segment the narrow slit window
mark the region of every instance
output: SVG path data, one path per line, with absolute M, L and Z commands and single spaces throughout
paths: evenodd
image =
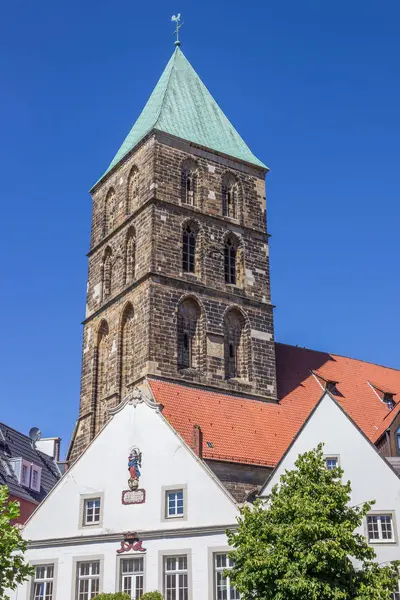
M 225 275 L 225 282 L 228 284 L 236 284 L 236 255 L 237 251 L 235 246 L 232 241 L 228 239 L 225 245 L 224 259 Z
M 189 333 L 185 331 L 183 335 L 183 344 L 182 361 L 182 366 L 185 367 L 190 367 L 191 365 L 191 346 Z
M 183 235 L 183 272 L 195 273 L 195 261 L 196 239 L 196 235 L 192 228 L 189 226 L 184 229 Z

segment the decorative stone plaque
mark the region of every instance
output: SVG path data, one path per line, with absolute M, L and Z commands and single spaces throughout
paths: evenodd
M 124 505 L 133 504 L 141 504 L 145 502 L 146 495 L 146 491 L 143 489 L 136 489 L 134 490 L 124 490 L 122 493 L 122 502 Z

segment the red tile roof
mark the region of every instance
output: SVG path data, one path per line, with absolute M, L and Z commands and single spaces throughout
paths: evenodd
M 194 424 L 200 425 L 203 435 L 203 458 L 243 463 L 275 466 L 323 393 L 321 386 L 310 371 L 314 371 L 327 380 L 337 381 L 335 398 L 372 442 L 376 442 L 400 410 L 400 371 L 354 359 L 282 344 L 276 344 L 276 357 L 279 404 L 243 398 L 187 385 L 155 380 L 148 380 L 155 400 L 164 406 L 163 414 L 183 438 L 190 444 Z M 397 404 L 392 411 L 381 400 L 368 382 L 397 394 L 394 399 Z M 208 447 L 207 442 L 211 442 L 213 447 Z

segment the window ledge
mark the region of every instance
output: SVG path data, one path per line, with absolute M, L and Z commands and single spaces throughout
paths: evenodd
M 245 291 L 243 287 L 236 284 L 233 284 L 225 283 L 226 288 L 228 288 L 230 292 L 235 291 L 233 292 L 244 293 Z
M 225 378 L 225 381 L 228 382 L 232 382 L 236 384 L 242 385 L 250 387 L 252 386 L 252 383 L 247 379 L 235 377 L 233 378 Z
M 185 374 L 189 375 L 200 376 L 202 373 L 198 369 L 191 367 L 178 366 L 178 372 L 181 374 Z

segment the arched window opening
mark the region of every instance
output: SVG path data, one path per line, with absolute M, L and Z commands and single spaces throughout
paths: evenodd
M 108 247 L 104 254 L 102 268 L 103 274 L 102 272 L 103 284 L 103 300 L 107 299 L 111 295 L 112 273 L 112 253 L 111 248 Z
M 103 321 L 99 329 L 96 353 L 96 383 L 95 387 L 96 399 L 96 434 L 105 422 L 106 416 L 106 405 L 104 401 L 108 393 L 108 383 L 110 378 L 108 371 L 108 344 L 109 330 L 107 322 Z
M 121 330 L 121 346 L 120 350 L 121 354 L 120 375 L 120 397 L 122 401 L 129 392 L 129 387 L 133 380 L 134 374 L 134 311 L 132 305 L 128 304 L 125 309 L 122 317 Z
M 236 285 L 237 281 L 237 271 L 236 267 L 237 259 L 237 246 L 235 242 L 232 238 L 228 237 L 225 243 L 224 254 L 224 261 L 225 281 L 227 284 L 231 284 Z
M 188 225 L 184 228 L 183 235 L 183 244 L 182 263 L 182 267 L 184 272 L 193 273 L 195 272 L 195 265 L 196 243 L 196 233 L 192 226 Z
M 188 160 L 183 164 L 182 171 L 182 202 L 191 206 L 198 206 L 198 168 L 196 163 L 192 160 Z
M 192 298 L 188 298 L 179 305 L 178 312 L 177 326 L 178 356 L 178 369 L 185 369 L 190 368 L 197 369 L 201 369 L 201 364 L 202 350 L 201 345 L 202 341 L 201 312 L 200 307 L 196 300 Z
M 130 173 L 128 181 L 128 196 L 127 211 L 129 215 L 132 212 L 136 209 L 138 205 L 139 195 L 139 170 L 134 166 Z
M 225 376 L 228 379 L 237 378 L 244 379 L 248 379 L 249 375 L 249 340 L 244 317 L 238 309 L 232 309 L 225 316 L 224 322 Z
M 127 236 L 126 244 L 125 267 L 125 283 L 128 284 L 135 280 L 136 254 L 136 248 L 135 233 L 133 229 L 130 229 Z
M 104 234 L 106 235 L 114 229 L 115 223 L 116 199 L 116 197 L 114 189 L 110 189 L 107 194 L 105 204 Z
M 237 219 L 238 217 L 239 187 L 237 182 L 233 176 L 227 175 L 223 181 L 223 187 L 222 191 L 223 199 L 223 216 Z

